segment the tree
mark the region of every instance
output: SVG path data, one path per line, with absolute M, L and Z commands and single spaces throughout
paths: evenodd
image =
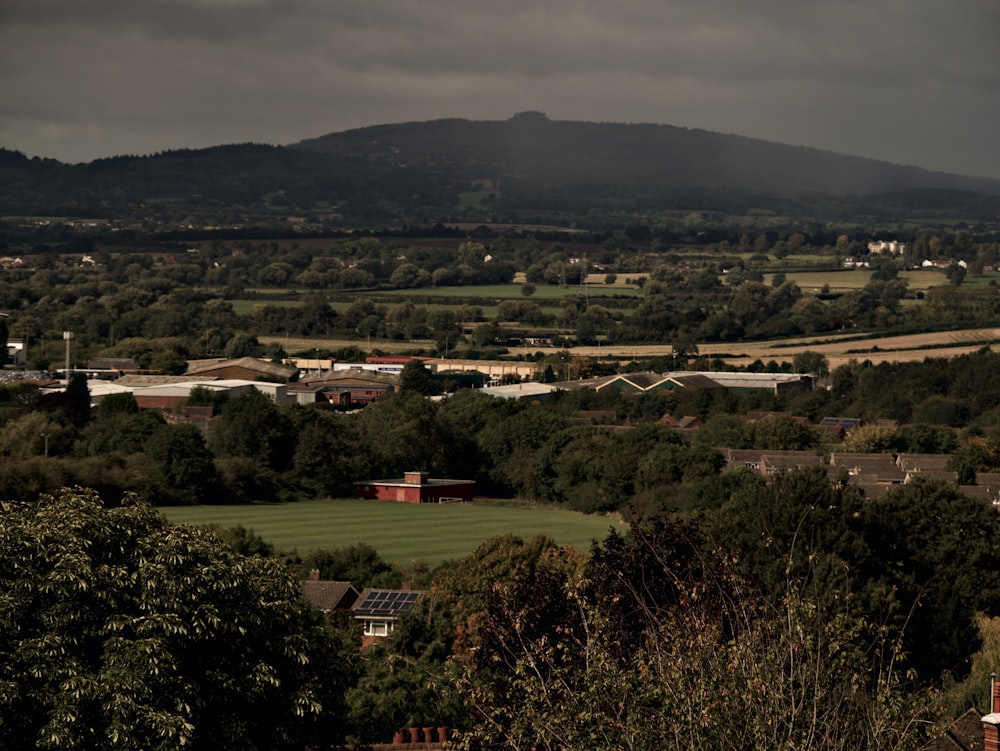
M 816 429 L 792 417 L 779 415 L 764 420 L 760 420 L 747 424 L 745 429 L 748 436 L 747 442 L 750 448 L 768 450 L 805 450 L 817 448 L 821 441 L 820 435 Z
M 188 422 L 174 425 L 163 425 L 154 432 L 145 443 L 145 452 L 162 475 L 162 502 L 192 505 L 209 500 L 218 486 L 215 467 L 207 450 L 202 433 L 197 427 Z
M 427 367 L 419 360 L 409 360 L 404 366 L 400 374 L 400 393 L 414 393 L 426 396 L 437 394 L 441 392 L 441 385 L 435 379 Z
M 954 262 L 949 265 L 945 271 L 945 274 L 950 284 L 954 286 L 961 286 L 966 276 L 966 268 L 956 262 Z
M 455 635 L 451 622 L 440 598 L 434 593 L 428 593 L 418 601 L 414 609 L 400 618 L 390 639 L 365 650 L 363 657 L 364 672 L 356 687 L 348 692 L 352 723 L 357 730 L 357 739 L 363 742 L 385 740 L 399 727 L 440 726 L 454 727 L 464 723 L 464 706 L 460 695 L 452 689 L 461 668 L 455 663 L 448 660 Z
M 218 749 L 299 749 L 316 741 L 318 732 L 331 733 L 322 742 L 334 744 L 343 733 L 343 695 L 357 668 L 349 643 L 330 631 L 304 602 L 298 584 L 274 558 L 238 556 L 208 530 L 167 524 L 153 509 L 129 496 L 120 508 L 107 508 L 93 491 L 65 490 L 30 503 L 4 503 L 4 533 L 0 538 L 0 597 L 4 604 L 0 620 L 0 748 L 213 750 Z
M 295 406 L 292 411 L 292 418 L 297 436 L 293 467 L 299 486 L 318 497 L 336 497 L 350 494 L 352 482 L 364 474 L 365 468 L 357 447 L 358 437 L 353 421 L 320 408 Z
M 401 477 L 405 471 L 428 470 L 439 463 L 447 437 L 443 435 L 436 419 L 437 405 L 418 393 L 410 392 L 401 392 L 377 400 L 363 410 L 356 418 L 362 450 L 367 457 L 368 471 L 375 477 Z
M 264 394 L 255 390 L 249 394 L 227 401 L 222 409 L 222 419 L 213 425 L 209 434 L 208 445 L 216 456 L 232 456 L 252 459 L 262 467 L 280 471 L 290 467 L 295 447 L 295 438 L 291 423 L 285 414 Z
M 430 286 L 432 281 L 430 273 L 410 263 L 403 263 L 394 270 L 389 280 L 392 285 L 398 288 L 412 288 Z
M 695 526 L 661 518 L 646 528 L 634 524 L 630 539 L 614 534 L 592 552 L 593 563 L 587 574 L 550 563 L 520 570 L 507 584 L 495 588 L 483 617 L 483 643 L 463 684 L 474 725 L 458 744 L 465 749 L 559 748 L 568 751 L 638 750 L 659 748 L 724 749 L 909 749 L 918 743 L 921 721 L 933 718 L 929 692 L 903 688 L 903 676 L 891 662 L 892 648 L 861 620 L 839 613 L 828 614 L 804 597 L 794 585 L 775 595 L 757 591 L 736 572 L 731 554 L 707 545 Z
M 369 587 L 395 588 L 401 584 L 400 574 L 389 563 L 382 559 L 375 548 L 365 542 L 333 550 L 320 550 L 314 551 L 304 557 L 298 566 L 302 579 L 313 569 L 320 571 L 320 579 L 336 581 L 349 581 L 359 590 Z
M 71 448 L 75 431 L 56 415 L 52 416 L 40 411 L 33 411 L 15 420 L 7 421 L 0 429 L 0 454 L 19 459 L 23 459 L 32 456 L 55 456 L 69 453 Z
M 829 363 L 825 355 L 814 351 L 809 350 L 796 354 L 793 359 L 793 370 L 798 373 L 806 373 L 815 375 L 818 378 L 824 378 L 830 374 Z

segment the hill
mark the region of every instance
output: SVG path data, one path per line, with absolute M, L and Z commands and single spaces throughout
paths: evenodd
M 478 122 L 456 119 L 368 127 L 302 141 L 295 147 L 414 170 L 426 170 L 478 180 L 493 178 L 527 183 L 546 188 L 570 185 L 654 186 L 662 188 L 705 188 L 792 193 L 812 191 L 836 194 L 868 194 L 919 188 L 935 188 L 1000 193 L 1000 181 L 959 176 L 814 149 L 670 125 L 598 123 L 549 120 L 543 113 L 527 112 L 505 121 Z
M 311 214 L 344 226 L 451 221 L 578 221 L 594 212 L 640 212 L 708 210 L 738 215 L 754 210 L 827 219 L 865 217 L 892 218 L 947 208 L 951 215 L 969 219 L 995 219 L 1000 212 L 1000 180 L 965 177 L 807 148 L 668 125 L 596 123 L 548 120 L 542 113 L 522 113 L 504 121 L 441 120 L 367 127 L 328 135 L 287 146 L 244 144 L 103 159 L 75 166 L 0 149 L 0 215 L 155 217 L 176 223 L 201 215 L 202 223 L 231 224 L 283 221 L 291 214 Z

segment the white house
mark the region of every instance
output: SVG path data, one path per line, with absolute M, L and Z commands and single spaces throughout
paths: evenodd
M 894 240 L 892 241 L 875 241 L 869 242 L 867 246 L 870 254 L 877 255 L 883 254 L 896 255 L 902 255 L 905 249 L 905 244 Z

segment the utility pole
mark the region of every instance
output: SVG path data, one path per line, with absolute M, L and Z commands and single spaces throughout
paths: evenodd
M 70 374 L 70 366 L 71 344 L 73 337 L 73 331 L 64 331 L 63 336 L 65 343 L 65 375 L 67 383 L 69 382 Z

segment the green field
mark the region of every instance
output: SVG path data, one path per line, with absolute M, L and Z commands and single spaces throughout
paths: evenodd
M 452 286 L 431 287 L 403 290 L 387 290 L 366 294 L 374 299 L 381 295 L 398 296 L 402 294 L 417 300 L 422 297 L 437 297 L 509 299 L 522 300 L 560 300 L 565 297 L 587 293 L 592 298 L 612 297 L 616 295 L 631 297 L 642 297 L 642 291 L 635 288 L 588 284 L 586 288 L 579 285 L 569 285 L 562 287 L 557 285 L 541 284 L 535 285 L 536 293 L 527 297 L 522 294 L 522 285 L 517 283 L 507 284 Z
M 803 271 L 791 270 L 784 272 L 788 281 L 793 281 L 805 292 L 813 292 L 828 284 L 831 291 L 838 292 L 861 289 L 872 280 L 872 271 L 868 269 L 828 271 Z M 937 270 L 908 270 L 900 272 L 899 276 L 907 281 L 909 290 L 925 290 L 931 287 L 948 283 L 944 274 Z M 764 282 L 770 285 L 774 274 L 766 274 Z
M 558 509 L 469 504 L 410 504 L 344 499 L 264 505 L 164 507 L 159 510 L 169 522 L 227 527 L 241 525 L 252 530 L 280 550 L 304 553 L 317 549 L 335 549 L 363 542 L 373 546 L 384 559 L 402 565 L 421 560 L 431 565 L 468 555 L 487 538 L 510 533 L 525 538 L 541 534 L 551 536 L 559 545 L 572 545 L 582 550 L 589 549 L 592 538 L 603 539 L 612 525 L 621 530 L 625 526 L 615 517 L 586 515 Z

